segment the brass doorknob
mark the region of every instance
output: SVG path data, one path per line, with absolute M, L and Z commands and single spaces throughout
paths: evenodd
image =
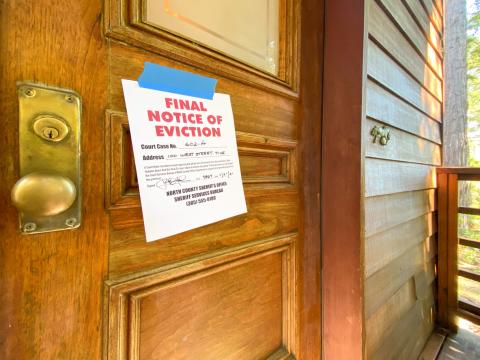
M 11 192 L 12 203 L 21 211 L 32 216 L 37 216 L 41 217 L 52 216 L 59 214 L 70 208 L 75 201 L 76 197 L 76 189 L 75 184 L 68 178 L 63 176 L 36 172 L 28 174 L 17 181 Z

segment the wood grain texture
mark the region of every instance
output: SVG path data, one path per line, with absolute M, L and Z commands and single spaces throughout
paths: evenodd
M 415 284 L 413 277 L 412 277 L 402 285 L 402 287 L 384 303 L 382 307 L 377 310 L 370 318 L 366 320 L 366 354 L 373 354 L 385 339 L 385 336 L 391 328 L 407 314 L 410 309 L 414 306 L 416 301 Z
M 419 353 L 431 332 L 434 320 L 433 313 L 433 293 L 431 285 L 434 279 L 433 264 L 429 263 L 427 268 L 427 272 L 422 271 L 418 272 L 412 277 L 408 279 L 401 288 L 372 315 L 367 321 L 367 353 L 370 357 L 382 359 L 385 358 L 396 358 L 414 359 Z M 405 324 L 401 324 L 411 315 L 411 311 L 417 307 L 419 303 L 426 307 L 421 319 L 417 318 L 415 323 L 408 324 L 413 333 L 399 331 L 398 327 L 404 329 Z M 398 348 L 398 343 L 403 343 L 403 348 Z M 423 277 L 425 281 L 418 281 Z
M 280 77 L 274 77 L 176 36 L 162 36 L 145 31 L 134 21 L 136 1 L 41 1 L 33 3 L 17 1 L 1 2 L 1 47 L 6 55 L 0 59 L 2 79 L 1 92 L 4 127 L 12 130 L 3 134 L 1 162 L 4 169 L 4 186 L 0 198 L 5 222 L 1 224 L 1 292 L 0 359 L 98 359 L 102 357 L 102 288 L 106 280 L 106 289 L 103 339 L 107 358 L 109 351 L 130 351 L 135 343 L 117 346 L 121 339 L 134 339 L 124 330 L 136 313 L 124 312 L 130 305 L 125 297 L 118 296 L 114 307 L 109 302 L 109 290 L 130 286 L 132 281 L 163 273 L 146 286 L 171 286 L 163 271 L 170 272 L 172 282 L 183 277 L 205 275 L 204 269 L 225 266 L 210 281 L 190 283 L 196 292 L 204 294 L 207 303 L 195 303 L 194 298 L 156 298 L 145 305 L 145 312 L 160 303 L 169 307 L 189 305 L 178 310 L 175 328 L 180 330 L 185 310 L 202 320 L 195 329 L 198 341 L 213 315 L 223 321 L 224 331 L 212 320 L 209 344 L 218 343 L 217 335 L 227 337 L 220 358 L 236 355 L 235 345 L 253 357 L 313 359 L 320 357 L 320 226 L 319 222 L 321 97 L 323 38 L 323 2 L 307 1 L 286 0 L 282 2 Z M 249 214 L 149 245 L 144 238 L 132 157 L 128 149 L 128 129 L 125 125 L 125 109 L 120 78 L 137 79 L 146 61 L 218 78 L 217 91 L 231 94 L 235 120 L 244 157 L 259 155 L 260 161 L 244 164 L 251 185 L 260 187 L 248 201 Z M 78 91 L 83 99 L 82 154 L 85 219 L 80 230 L 21 238 L 17 231 L 17 214 L 10 205 L 9 192 L 18 176 L 17 113 L 15 84 L 16 80 L 33 80 Z M 304 53 L 314 50 L 320 56 L 301 58 L 299 52 L 301 9 L 305 14 Z M 143 340 L 159 334 L 156 323 L 142 331 Z M 275 178 L 278 187 L 264 192 L 265 178 Z M 242 319 L 235 319 L 234 306 L 227 308 L 226 299 L 241 308 Z M 222 311 L 210 311 L 210 320 L 201 311 L 225 304 Z M 153 311 L 143 321 L 167 314 Z M 228 330 L 235 326 L 238 337 L 228 338 Z M 212 257 L 220 257 L 224 263 L 215 263 Z M 114 147 L 121 156 L 111 156 Z M 297 160 L 297 143 L 302 152 Z M 114 326 L 109 326 L 112 319 L 119 320 Z M 261 166 L 268 162 L 268 171 Z
M 384 124 L 368 119 L 362 123 L 364 123 L 365 148 L 366 156 L 373 158 L 417 163 L 437 166 L 441 165 L 442 156 L 441 151 L 441 146 L 418 137 L 399 130 L 395 128 L 389 128 L 390 132 L 390 139 L 387 145 L 383 146 L 377 142 L 373 143 L 373 138 L 370 133 L 375 126 L 380 127 L 384 126 Z
M 432 316 L 434 304 L 433 295 L 425 299 L 417 301 L 414 306 L 386 335 L 380 347 L 372 354 L 368 357 L 369 359 L 388 360 L 392 359 L 405 360 L 416 359 L 421 351 L 426 340 L 425 334 L 429 335 L 433 330 L 434 324 L 434 320 Z
M 444 15 L 443 0 L 432 0 L 433 3 L 436 9 L 442 17 Z
M 458 302 L 458 263 L 457 259 L 458 255 L 458 174 L 448 174 L 448 181 L 447 202 L 448 206 L 447 219 L 447 270 L 447 280 L 448 296 L 447 294 L 448 320 L 449 328 L 456 329 L 457 323 L 456 316 L 457 318 Z
M 103 110 L 106 100 L 107 73 L 106 68 L 107 52 L 101 33 L 101 2 L 87 0 L 67 2 L 63 1 L 2 1 L 0 5 L 0 45 L 2 52 L 0 59 L 1 82 L 0 87 L 2 127 L 11 130 L 2 132 L 0 144 L 1 153 L 2 183 L 0 198 L 2 217 L 0 224 L 0 303 L 0 359 L 99 359 L 101 355 L 101 289 L 107 266 L 108 236 L 108 220 L 103 207 Z M 18 215 L 10 201 L 10 190 L 18 179 L 18 113 L 16 81 L 27 80 L 76 90 L 83 99 L 82 139 L 83 204 L 85 209 L 82 226 L 77 230 L 25 236 L 19 234 Z
M 107 209 L 136 207 L 140 207 L 138 184 L 136 177 L 136 171 L 127 117 L 123 113 L 106 111 L 105 120 L 105 152 L 106 156 L 105 163 L 105 206 Z
M 367 115 L 371 118 L 377 120 L 436 143 L 441 145 L 441 125 L 436 121 L 432 119 L 398 97 L 394 96 L 386 90 L 374 82 L 370 80 L 367 83 L 366 107 Z
M 448 174 L 444 173 L 440 173 L 437 175 L 438 181 L 438 321 L 440 325 L 448 328 L 449 324 L 448 317 L 448 305 L 447 301 L 448 295 L 448 244 L 447 240 L 448 232 Z
M 288 348 L 282 347 L 269 356 L 273 359 L 294 357 L 301 359 L 312 359 L 320 357 L 320 225 L 318 220 L 320 184 L 320 153 L 322 57 L 298 56 L 300 41 L 306 46 L 301 50 L 306 54 L 312 51 L 323 54 L 323 2 L 313 1 L 282 1 L 280 43 L 281 48 L 279 77 L 269 75 L 175 35 L 153 29 L 141 21 L 141 1 L 113 0 L 106 2 L 105 34 L 109 40 L 109 112 L 125 117 L 125 107 L 120 79 L 134 79 L 141 74 L 145 60 L 151 62 L 216 78 L 218 83 L 215 91 L 229 94 L 232 103 L 248 213 L 152 243 L 146 243 L 142 226 L 143 222 L 137 194 L 133 196 L 134 203 L 110 205 L 111 231 L 109 254 L 109 282 L 130 279 L 145 273 L 151 273 L 164 266 L 176 266 L 185 261 L 239 248 L 248 249 L 273 237 L 294 234 L 298 274 L 296 288 L 298 299 L 293 308 L 296 331 Z M 126 171 L 117 166 L 115 171 L 106 176 L 111 183 L 125 184 Z M 119 145 L 111 134 L 106 134 L 107 142 L 117 145 L 107 150 L 113 156 L 129 142 Z M 108 338 L 119 336 L 111 329 L 107 329 Z M 110 163 L 128 164 L 124 157 Z M 300 39 L 300 21 L 304 30 Z M 198 338 L 204 336 L 198 327 Z M 243 329 L 247 337 L 249 325 Z M 305 16 L 301 19 L 300 10 Z M 115 188 L 125 189 L 123 185 Z
M 367 319 L 383 305 L 391 296 L 397 292 L 407 280 L 418 272 L 427 270 L 428 266 L 433 266 L 432 259 L 436 254 L 436 247 L 432 246 L 431 237 L 428 240 L 415 246 L 371 276 L 365 282 L 365 316 Z
M 323 312 L 323 358 L 340 360 L 361 359 L 363 355 L 364 341 L 363 301 L 363 215 L 362 120 L 365 116 L 364 95 L 366 80 L 365 64 L 366 36 L 365 1 L 327 0 L 325 4 L 325 23 L 324 82 L 322 144 L 322 191 L 321 224 L 322 228 Z
M 420 315 L 417 319 L 417 323 L 408 341 L 400 353 L 400 358 L 407 359 L 418 359 L 419 356 L 426 342 L 433 331 L 435 326 L 435 300 L 431 293 L 430 293 L 428 297 L 422 300 L 422 307 Z
M 436 231 L 436 219 L 435 214 L 429 214 L 399 225 L 393 228 L 370 237 L 367 237 L 365 241 L 365 276 L 367 278 L 380 269 L 407 251 L 410 247 L 427 240 L 433 247 L 437 239 L 429 239 Z
M 425 165 L 367 158 L 365 161 L 365 195 L 368 197 L 402 192 L 435 188 L 436 184 L 435 168 Z
M 239 151 L 239 158 L 243 175 L 243 176 L 251 178 L 252 180 L 263 181 L 271 177 L 274 182 L 288 180 L 286 174 L 288 153 L 277 152 L 273 151 L 258 151 L 258 149 L 243 149 Z
M 240 160 L 240 167 L 245 191 L 248 196 L 260 195 L 270 191 L 278 194 L 283 190 L 296 192 L 297 188 L 298 166 L 297 141 L 270 137 L 264 135 L 252 134 L 236 131 L 237 144 Z
M 257 359 L 266 357 L 282 346 L 282 255 L 274 254 L 230 269 L 166 289 L 159 289 L 144 296 L 140 295 L 135 298 L 139 311 L 138 322 L 139 359 L 190 359 L 192 354 L 201 359 Z
M 403 2 L 394 0 L 376 0 L 387 12 L 392 19 L 396 22 L 398 26 L 410 40 L 415 47 L 435 69 L 442 67 L 442 61 L 443 55 L 440 48 L 435 48 L 433 44 L 430 43 L 414 19 L 408 11 Z
M 442 56 L 443 53 L 443 43 L 441 35 L 437 31 L 434 25 L 432 24 L 428 15 L 424 10 L 420 0 L 405 0 L 404 3 L 411 16 L 416 22 L 419 26 L 422 31 L 429 42 Z
M 369 3 L 369 16 L 368 20 L 369 28 L 369 35 L 373 38 L 413 76 L 421 84 L 440 100 L 442 97 L 442 72 L 436 73 L 427 65 L 425 59 L 416 52 L 410 43 L 390 19 L 380 6 L 376 2 L 371 0 Z M 417 2 L 419 0 L 411 0 Z M 425 14 L 422 8 L 422 13 Z
M 302 221 L 303 225 L 300 229 L 300 235 L 303 240 L 298 243 L 298 282 L 299 286 L 298 295 L 300 307 L 299 320 L 299 347 L 301 351 L 299 358 L 316 360 L 321 358 L 323 352 L 322 307 L 322 300 L 321 296 L 323 289 L 321 266 L 321 223 L 320 218 L 321 206 L 322 152 L 323 100 L 324 39 L 325 4 L 324 0 L 302 0 L 301 73 L 300 91 L 301 95 L 299 111 L 301 120 L 299 126 L 300 139 L 299 144 L 299 170 L 300 196 L 302 207 Z
M 240 161 L 240 167 L 246 196 L 265 196 L 266 193 L 271 192 L 278 194 L 283 191 L 290 192 L 296 192 L 297 152 L 297 141 L 287 140 L 240 132 L 236 132 L 238 150 Z M 108 209 L 140 208 L 140 199 L 127 116 L 124 112 L 106 111 L 105 128 L 109 130 L 105 134 L 105 151 L 108 155 L 105 162 L 106 192 L 105 204 Z
M 442 167 L 437 169 L 437 173 L 440 174 L 455 174 L 458 176 L 458 180 L 463 180 L 480 181 L 480 168 L 462 167 Z
M 429 190 L 425 190 L 397 193 L 397 194 L 372 197 L 365 199 L 365 236 L 369 237 L 381 232 L 387 230 L 404 223 L 436 210 L 435 192 L 434 188 Z
M 441 349 L 446 338 L 446 335 L 442 333 L 441 334 L 437 328 L 431 335 L 427 341 L 427 342 L 419 357 L 419 360 L 429 360 L 436 359 L 440 353 Z
M 296 301 L 295 280 L 295 236 L 273 238 L 253 245 L 234 248 L 226 251 L 212 252 L 206 255 L 166 266 L 133 278 L 129 277 L 107 282 L 106 297 L 108 320 L 108 331 L 114 335 L 108 338 L 108 359 L 138 359 L 191 358 L 193 354 L 202 358 L 265 358 L 272 354 L 291 354 L 296 345 L 296 313 L 294 305 Z
M 368 46 L 368 62 L 367 66 L 369 76 L 373 78 L 378 82 L 403 99 L 438 122 L 442 122 L 442 105 L 440 101 L 427 91 L 406 72 L 391 58 L 371 40 Z
M 367 117 L 364 121 L 365 161 L 365 278 L 366 358 L 371 359 L 416 359 L 432 331 L 435 319 L 435 287 L 437 243 L 436 182 L 435 167 L 441 164 L 443 83 L 442 62 L 442 32 L 438 28 L 438 13 L 430 14 L 422 0 L 371 0 L 369 4 L 369 27 L 368 70 L 370 79 L 367 84 Z M 387 126 L 390 130 L 390 140 L 386 146 L 374 145 L 369 134 L 372 126 Z
M 278 195 L 275 199 L 258 197 L 247 199 L 248 213 L 228 219 L 218 223 L 208 225 L 157 241 L 149 243 L 145 242 L 142 218 L 140 209 L 133 209 L 135 213 L 122 211 L 122 214 L 112 214 L 113 221 L 121 221 L 128 226 L 119 226 L 115 222 L 113 225 L 118 227 L 111 234 L 109 256 L 109 278 L 113 279 L 144 270 L 151 270 L 156 267 L 200 254 L 262 239 L 298 231 L 299 224 L 297 219 L 298 199 L 297 195 Z M 133 224 L 133 216 L 140 220 Z M 122 218 L 117 220 L 116 215 Z
M 219 76 L 227 77 L 238 83 L 253 84 L 270 92 L 276 92 L 294 97 L 298 96 L 299 75 L 297 71 L 299 60 L 299 13 L 300 9 L 298 0 L 286 0 L 281 2 L 281 8 L 279 20 L 280 43 L 279 66 L 279 76 L 276 77 L 219 52 L 170 32 L 151 25 L 143 19 L 142 15 L 146 10 L 144 0 L 107 0 L 105 8 L 105 32 L 106 36 L 128 45 L 139 47 L 173 60 L 177 63 L 188 64 L 197 69 L 202 69 Z
M 260 89 L 231 79 L 227 77 L 215 76 L 218 81 L 215 91 L 230 95 L 234 117 L 236 131 L 267 136 L 289 140 L 296 140 L 298 137 L 295 119 L 298 99 L 270 92 L 266 89 Z M 110 76 L 109 80 L 110 92 L 109 110 L 125 112 L 125 106 L 121 84 L 121 79 L 137 79 L 143 71 L 144 62 L 149 61 L 157 64 L 212 77 L 211 73 L 203 66 L 195 67 L 174 61 L 167 57 L 160 56 L 142 49 L 130 47 L 122 43 L 112 42 L 110 50 Z
M 441 14 L 434 5 L 432 0 L 421 0 L 423 6 L 431 21 L 434 25 L 439 33 L 443 34 L 444 29 L 443 28 L 443 19 Z

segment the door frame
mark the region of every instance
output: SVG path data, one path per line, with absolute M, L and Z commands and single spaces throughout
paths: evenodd
M 303 208 L 301 238 L 298 261 L 300 268 L 298 272 L 300 278 L 298 291 L 300 302 L 299 327 L 300 331 L 300 359 L 320 359 L 322 351 L 322 328 L 321 324 L 322 314 L 321 304 L 322 300 L 321 292 L 321 226 L 320 221 L 321 205 L 320 201 L 322 172 L 321 165 L 322 127 L 323 117 L 322 113 L 324 50 L 324 40 L 325 4 L 324 0 L 302 0 L 301 24 L 302 28 L 301 45 L 300 120 L 300 153 L 301 165 L 300 184 L 302 184 L 300 191 Z
M 364 313 L 363 268 L 364 264 L 363 205 L 363 173 L 362 120 L 365 116 L 364 99 L 366 79 L 365 59 L 366 27 L 366 8 L 364 0 L 355 1 L 343 0 L 325 0 L 325 33 L 323 95 L 321 222 L 322 230 L 322 339 L 323 359 L 362 359 L 364 352 Z

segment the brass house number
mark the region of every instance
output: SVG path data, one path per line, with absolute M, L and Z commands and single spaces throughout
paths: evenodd
M 390 129 L 384 126 L 374 126 L 371 131 L 370 133 L 373 137 L 373 143 L 376 143 L 378 138 L 380 145 L 384 146 L 387 145 L 387 144 L 390 139 Z

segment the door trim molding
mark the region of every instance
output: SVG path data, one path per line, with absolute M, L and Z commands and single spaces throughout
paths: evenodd
M 283 345 L 271 355 L 282 355 L 283 359 L 297 352 L 297 310 L 295 245 L 298 240 L 297 233 L 293 233 L 241 245 L 232 249 L 222 250 L 171 264 L 166 265 L 152 271 L 136 274 L 105 282 L 104 301 L 104 359 L 112 360 L 129 359 L 139 359 L 140 309 L 140 300 L 144 297 L 159 291 L 163 291 L 248 263 L 273 254 L 282 254 L 282 301 Z
M 300 37 L 300 0 L 284 0 L 285 16 L 284 28 L 280 29 L 284 44 L 280 44 L 285 59 L 281 59 L 280 66 L 282 70 L 279 77 L 274 76 L 238 60 L 187 39 L 146 23 L 142 18 L 142 12 L 144 0 L 105 0 L 105 11 L 104 28 L 105 36 L 161 55 L 165 57 L 233 80 L 251 85 L 255 85 L 260 88 L 294 98 L 298 98 L 300 51 L 299 47 Z

